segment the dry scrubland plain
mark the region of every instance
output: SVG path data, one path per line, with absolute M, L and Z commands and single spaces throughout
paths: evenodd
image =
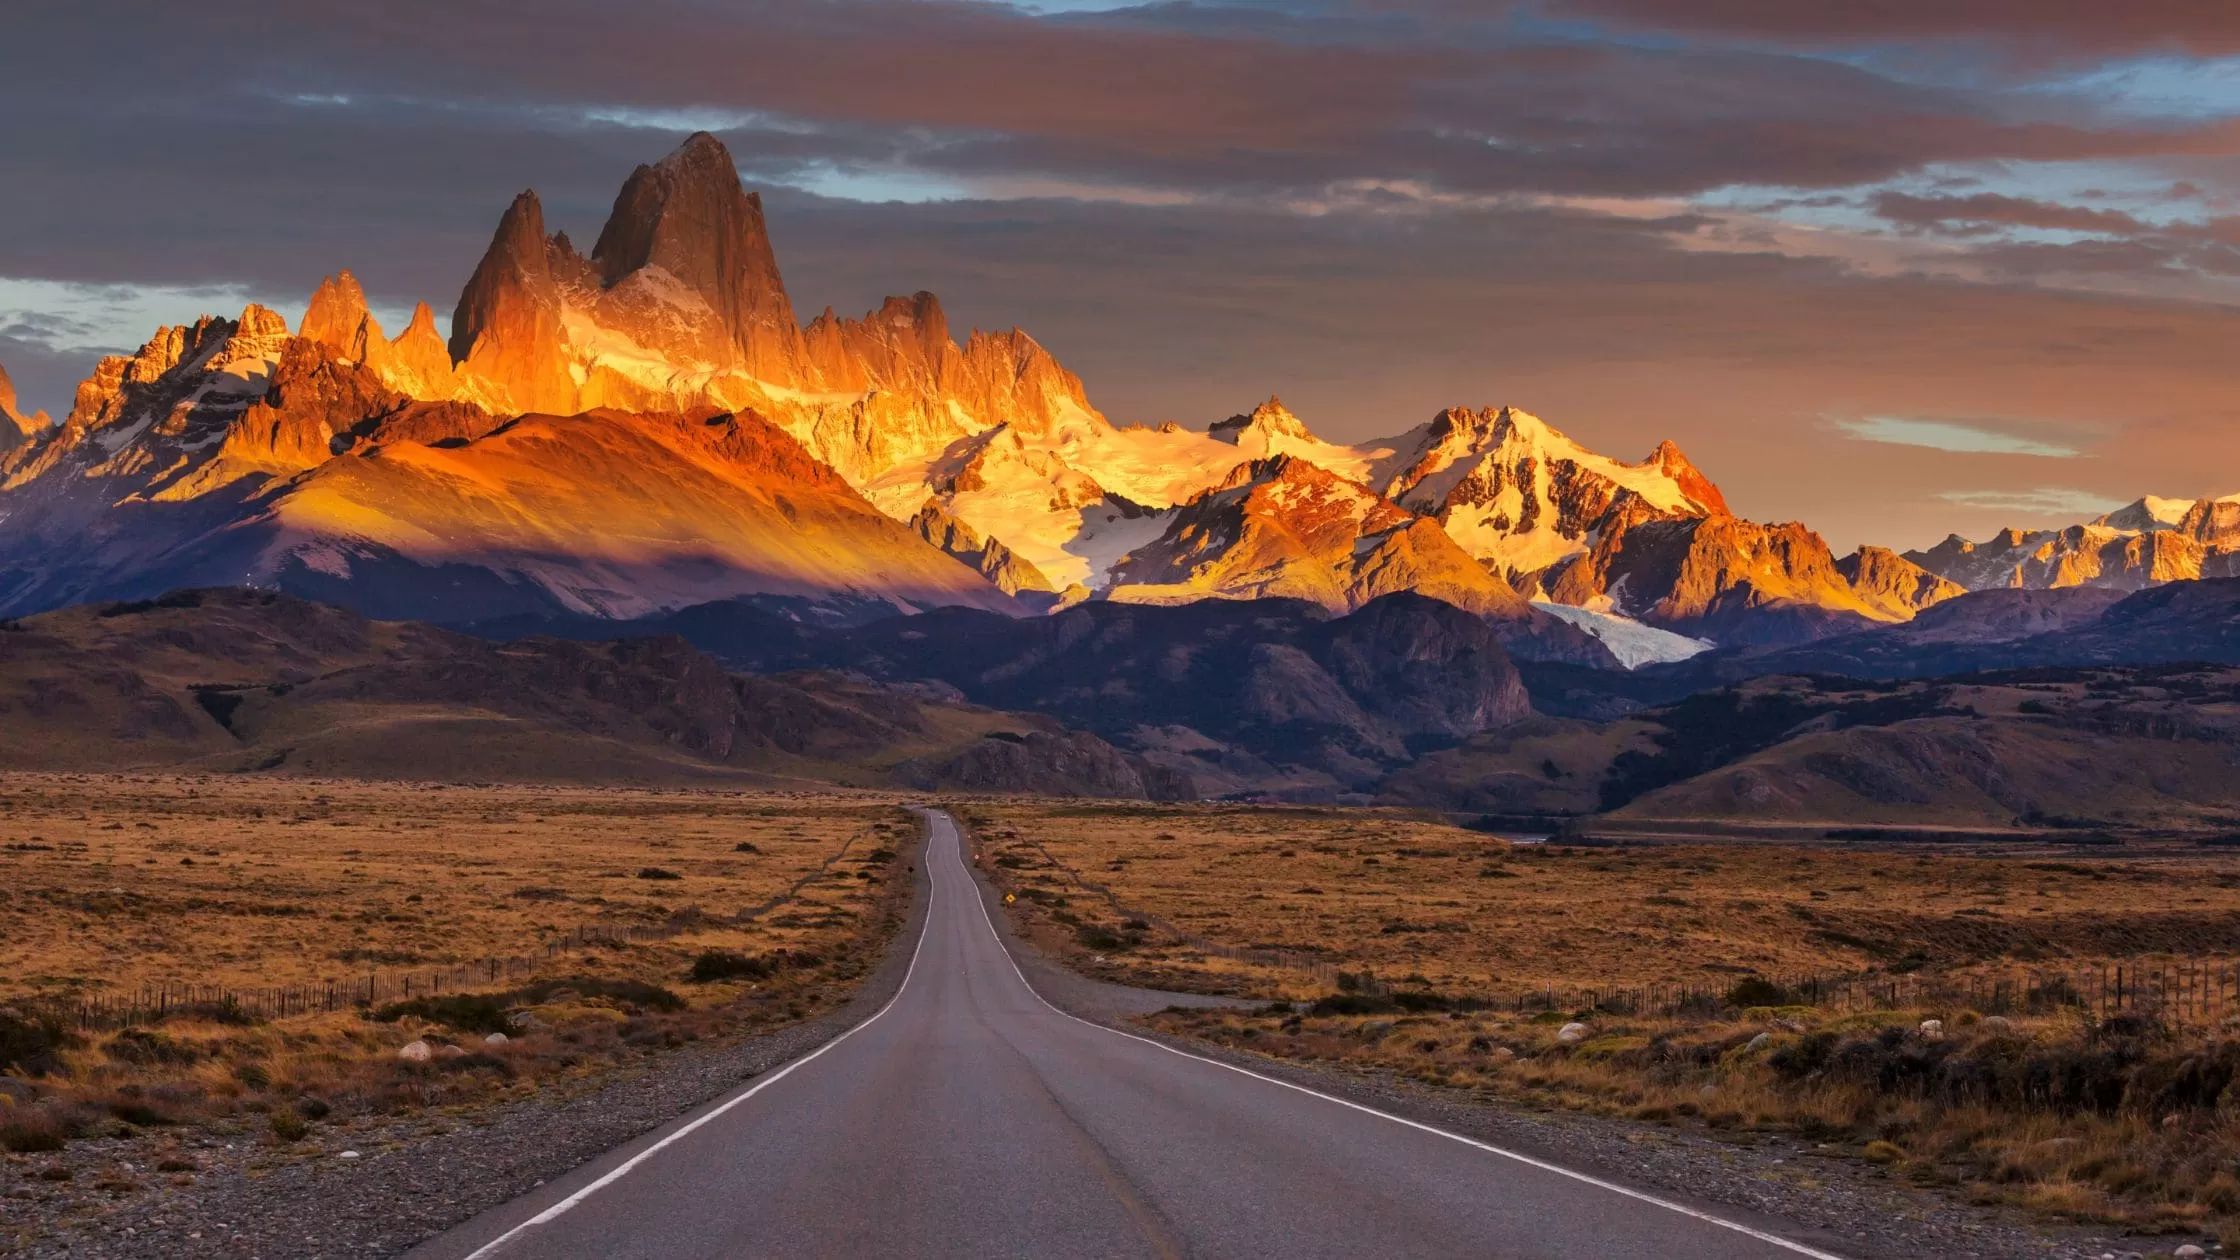
M 1806 1005 L 1764 980 L 1805 974 L 1913 981 L 2063 973 L 2120 961 L 2127 967 L 2240 953 L 2240 863 L 2213 852 L 2126 859 L 2103 850 L 2054 856 L 1742 845 L 1595 849 L 1508 845 L 1487 835 L 1384 813 L 981 801 L 968 810 L 983 867 L 1019 899 L 1012 909 L 1026 934 L 1093 975 L 1289 1001 L 1257 1012 L 1168 1011 L 1153 1025 L 1262 1054 L 1398 1076 L 1450 1089 L 1717 1131 L 1743 1142 L 1764 1131 L 1800 1133 L 1829 1158 L 1865 1160 L 1912 1181 L 2061 1218 L 2158 1231 L 2221 1234 L 2228 1250 L 2240 1248 L 2239 1022 L 2210 1017 L 2186 1025 L 2051 1002 L 1993 1017 L 1960 1000 L 1905 1001 L 1900 1009 Z M 1654 984 L 1702 985 L 1725 997 L 1686 1017 L 1514 1006 L 1517 995 L 1544 987 Z M 1332 991 L 1331 972 L 1256 966 L 1211 955 L 1160 926 L 1218 945 L 1293 950 L 1390 986 L 1389 995 Z
M 231 777 L 10 775 L 0 779 L 0 1151 L 0 1196 L 78 1195 L 95 1211 L 101 1194 L 130 1194 L 152 1175 L 191 1182 L 195 1140 L 265 1143 L 274 1160 L 393 1120 L 587 1083 L 603 1069 L 685 1041 L 796 1021 L 843 1001 L 899 925 L 916 822 L 890 799 L 816 794 L 437 786 Z M 497 983 L 338 1012 L 267 1020 L 207 1007 L 124 1031 L 77 1029 L 48 1016 L 57 1004 L 179 982 L 266 986 L 436 968 L 496 956 L 543 955 L 545 945 L 581 927 L 660 929 L 661 938 L 569 948 Z M 139 1169 L 77 1179 L 61 1154 L 80 1138 L 125 1136 L 153 1149 L 118 1157 Z M 430 1062 L 407 1062 L 396 1052 L 417 1039 L 431 1046 Z

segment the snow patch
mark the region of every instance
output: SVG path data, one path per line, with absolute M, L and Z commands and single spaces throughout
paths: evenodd
M 1673 662 L 1688 659 L 1714 647 L 1712 643 L 1657 628 L 1617 615 L 1554 602 L 1532 601 L 1532 606 L 1593 635 L 1605 645 L 1625 668 L 1631 670 L 1647 664 Z

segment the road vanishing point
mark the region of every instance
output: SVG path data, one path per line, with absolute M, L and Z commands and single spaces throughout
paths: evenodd
M 905 980 L 886 1007 L 812 1053 L 521 1198 L 473 1219 L 411 1252 L 411 1260 L 729 1260 L 745 1257 L 1133 1258 L 1138 1257 L 1442 1257 L 1697 1260 L 1789 1260 L 1838 1254 L 1715 1209 L 1687 1205 L 1073 1017 L 1043 1001 L 1015 964 L 965 863 L 954 820 L 927 810 L 930 899 Z

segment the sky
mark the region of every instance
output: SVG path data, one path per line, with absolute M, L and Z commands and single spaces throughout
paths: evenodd
M 1209 423 L 1277 394 L 1324 437 L 1353 441 L 1402 431 L 1448 406 L 1520 405 L 1594 448 L 1636 460 L 1670 437 L 1754 520 L 1805 520 L 1841 550 L 2076 521 L 2140 497 L 2240 493 L 2240 4 L 2215 0 L 1238 0 L 1223 3 L 637 0 L 398 0 L 376 5 L 290 0 L 13 0 L 0 49 L 0 357 L 26 405 L 61 413 L 97 357 L 138 346 L 157 326 L 260 301 L 295 316 L 322 275 L 350 267 L 393 332 L 416 300 L 446 316 L 512 194 L 533 186 L 551 224 L 588 243 L 627 173 L 700 128 L 719 134 L 764 202 L 795 308 L 861 313 L 887 293 L 940 292 L 954 328 L 1023 326 L 1085 380 L 1092 401 L 1116 421 Z

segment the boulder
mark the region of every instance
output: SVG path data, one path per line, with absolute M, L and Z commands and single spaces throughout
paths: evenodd
M 493 1048 L 502 1047 L 509 1044 L 510 1040 L 507 1035 L 501 1032 L 493 1032 L 485 1037 L 484 1042 L 485 1046 Z
M 1584 1041 L 1590 1033 L 1589 1025 L 1575 1021 L 1566 1024 L 1558 1031 L 1557 1038 L 1558 1044 L 1575 1045 Z
M 1934 1042 L 1943 1040 L 1945 1035 L 1944 1024 L 1942 1020 L 1932 1018 L 1923 1020 L 1919 1026 L 1918 1031 L 1923 1040 Z
M 426 1040 L 415 1040 L 400 1048 L 397 1053 L 401 1060 L 414 1063 L 428 1063 L 434 1058 L 434 1049 Z
M 1747 1043 L 1745 1050 L 1754 1053 L 1764 1051 L 1770 1047 L 1773 1039 L 1769 1032 L 1760 1032 Z

